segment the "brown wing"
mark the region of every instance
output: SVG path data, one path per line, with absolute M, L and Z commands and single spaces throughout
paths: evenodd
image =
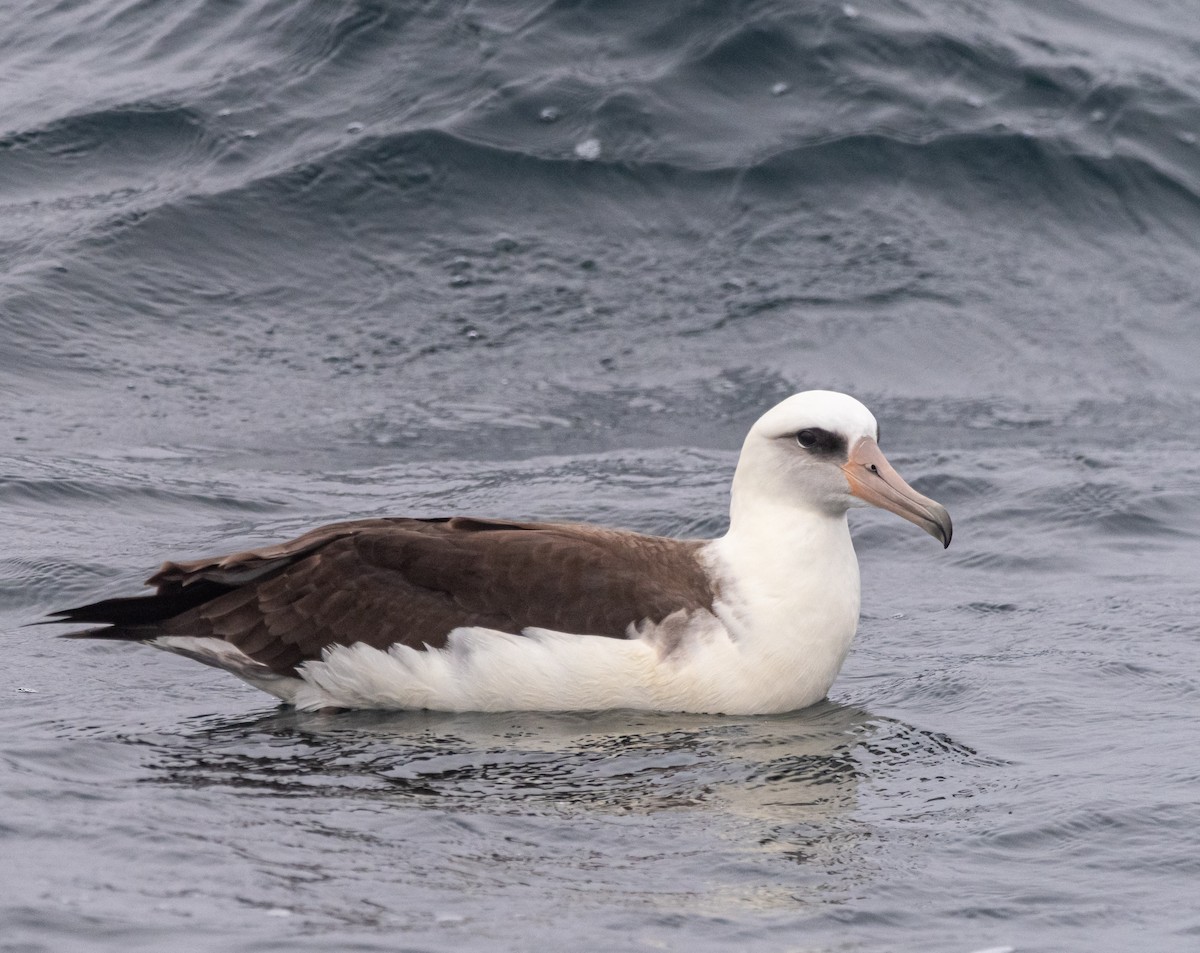
M 444 645 L 450 631 L 461 626 L 482 626 L 516 634 L 529 626 L 590 635 L 625 637 L 631 623 L 660 620 L 676 611 L 710 608 L 715 594 L 697 558 L 698 543 L 576 525 L 521 523 L 456 518 L 445 520 L 366 520 L 326 526 L 289 542 L 215 559 L 166 564 L 148 583 L 158 586 L 155 596 L 112 600 L 58 613 L 63 621 L 106 622 L 112 627 L 79 634 L 98 637 L 141 639 L 164 635 L 212 636 L 224 639 L 278 673 L 292 673 L 301 661 L 320 658 L 325 647 L 361 643 L 381 648 L 400 643 L 419 649 Z

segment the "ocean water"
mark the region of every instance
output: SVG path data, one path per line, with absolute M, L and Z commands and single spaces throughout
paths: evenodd
M 840 2 L 541 2 L 374 3 L 8 1 L 0 34 L 0 506 L 0 951 L 707 951 L 889 953 L 1193 951 L 1200 948 L 1200 450 L 1200 16 L 1184 0 L 859 0 Z M 865 590 L 859 638 L 827 702 L 789 716 L 296 714 L 223 674 L 147 648 L 62 641 L 32 623 L 54 608 L 133 590 L 163 558 L 217 553 L 349 516 L 452 513 L 588 520 L 683 536 L 721 533 L 736 450 L 748 425 L 778 398 L 809 386 L 848 390 L 872 406 L 897 469 L 952 511 L 957 534 L 948 551 L 888 513 L 852 513 Z

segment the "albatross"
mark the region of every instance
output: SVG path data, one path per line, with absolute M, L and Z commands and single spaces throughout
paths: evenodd
M 948 546 L 953 528 L 946 508 L 912 489 L 884 458 L 876 419 L 862 403 L 846 394 L 816 390 L 790 396 L 756 420 L 744 442 L 732 482 L 729 529 L 712 540 L 677 539 L 582 524 L 513 521 L 470 517 L 360 519 L 323 526 L 287 542 L 219 557 L 165 563 L 148 581 L 152 595 L 111 599 L 53 613 L 52 622 L 96 624 L 67 636 L 143 642 L 226 670 L 298 709 L 425 709 L 455 711 L 640 709 L 735 714 L 781 713 L 805 707 L 825 698 L 851 645 L 860 612 L 860 577 L 847 519 L 851 507 L 875 505 L 909 520 Z

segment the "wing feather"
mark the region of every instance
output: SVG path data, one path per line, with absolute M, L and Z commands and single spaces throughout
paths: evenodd
M 570 524 L 521 523 L 463 518 L 420 520 L 399 518 L 355 521 L 323 527 L 288 542 L 218 558 L 166 563 L 149 581 L 158 591 L 150 597 L 111 600 L 57 613 L 65 621 L 110 623 L 111 628 L 75 634 L 105 637 L 146 639 L 166 634 L 221 638 L 279 674 L 292 674 L 304 660 L 319 659 L 330 646 L 363 643 L 380 649 L 399 643 L 418 649 L 443 647 L 452 630 L 469 625 L 515 634 L 531 627 L 623 639 L 640 623 L 660 621 L 678 610 L 710 609 L 716 595 L 697 555 L 701 543 Z

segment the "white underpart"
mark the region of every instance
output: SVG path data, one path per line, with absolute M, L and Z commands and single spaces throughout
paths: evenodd
M 156 645 L 222 667 L 304 711 L 330 707 L 459 711 L 640 709 L 751 714 L 791 711 L 811 704 L 826 696 L 854 636 L 859 608 L 858 570 L 845 519 L 780 512 L 766 517 L 767 540 L 745 527 L 709 544 L 704 555 L 721 583 L 723 597 L 710 613 L 677 614 L 656 625 L 643 625 L 628 640 L 528 628 L 521 636 L 476 627 L 454 630 L 445 649 L 417 650 L 401 645 L 386 651 L 360 645 L 327 649 L 322 660 L 303 663 L 299 678 L 275 675 L 233 647 L 216 639 L 162 637 Z M 789 559 L 768 541 L 782 538 L 803 542 Z
M 815 460 L 788 443 L 787 435 L 808 424 L 829 426 L 851 440 L 876 434 L 876 423 L 865 407 L 845 395 L 811 392 L 787 400 L 762 417 L 747 436 L 733 484 L 730 532 L 706 545 L 702 556 L 721 594 L 711 612 L 677 613 L 655 624 L 641 623 L 624 639 L 530 628 L 518 635 L 480 628 L 454 629 L 444 649 L 417 650 L 398 645 L 384 651 L 361 645 L 328 649 L 321 660 L 302 663 L 298 677 L 280 676 L 220 640 L 162 637 L 156 645 L 230 670 L 252 684 L 305 711 L 330 707 L 462 711 L 644 709 L 751 714 L 786 712 L 825 698 L 847 654 L 857 626 L 860 593 L 858 568 L 845 513 L 854 502 L 836 462 Z
M 679 614 L 656 625 L 642 627 L 634 638 L 620 639 L 529 629 L 519 636 L 475 627 L 454 630 L 445 649 L 420 651 L 397 645 L 386 652 L 361 645 L 328 650 L 321 662 L 306 662 L 290 702 L 303 710 L 336 707 L 462 711 L 639 709 L 754 714 L 793 711 L 825 697 L 841 665 L 856 629 L 859 596 L 857 566 L 843 515 L 839 525 L 803 527 L 806 532 L 845 540 L 836 552 L 825 546 L 820 571 L 809 561 L 772 560 L 763 547 L 728 536 L 711 544 L 706 554 L 728 591 L 712 613 Z

